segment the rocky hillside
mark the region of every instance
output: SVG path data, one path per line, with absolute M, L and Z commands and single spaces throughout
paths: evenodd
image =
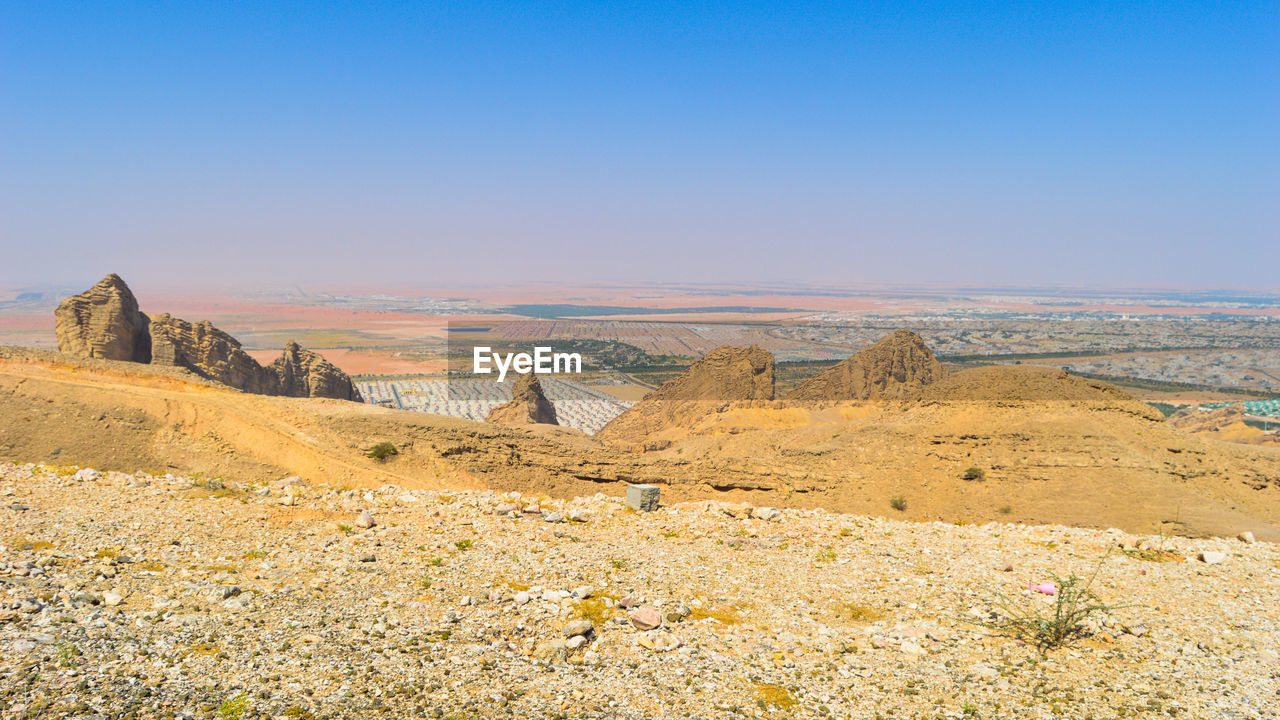
M 486 418 L 487 422 L 513 426 L 536 424 L 559 425 L 554 406 L 545 396 L 538 378 L 532 373 L 527 373 L 520 376 L 514 383 L 512 389 L 512 400 L 493 409 Z
M 990 402 L 981 400 L 869 401 L 805 408 L 761 402 L 715 408 L 686 425 L 662 431 L 670 446 L 647 453 L 630 453 L 547 424 L 510 427 L 352 403 L 249 395 L 209 382 L 181 369 L 0 348 L 0 459 L 90 465 L 105 469 L 195 473 L 260 480 L 291 475 L 360 489 L 392 483 L 411 488 L 486 487 L 567 497 L 615 490 L 627 482 L 658 483 L 667 499 L 741 501 L 791 507 L 820 507 L 913 520 L 1052 523 L 1186 535 L 1231 535 L 1249 529 L 1260 540 L 1280 540 L 1280 454 L 1275 449 L 1235 444 L 1189 435 L 1118 402 L 1103 400 L 1037 400 Z M 399 453 L 383 460 L 367 457 L 368 448 L 390 442 Z M 1008 369 L 1015 380 L 1033 371 Z M 1071 385 L 1062 394 L 1073 396 L 1081 388 Z
M 163 314 L 151 318 L 140 312 L 134 295 L 119 276 L 111 274 L 82 294 L 66 298 L 56 311 L 56 328 L 59 350 L 71 356 L 136 362 L 184 368 L 200 376 L 250 393 L 296 397 L 324 397 L 361 402 L 360 395 L 347 375 L 317 354 L 306 350 L 291 342 L 277 360 L 265 368 L 245 352 L 237 340 L 206 321 L 193 323 Z
M 596 434 L 596 438 L 610 445 L 631 449 L 663 447 L 668 443 L 656 436 L 666 429 L 690 425 L 702 416 L 733 403 L 770 401 L 774 399 L 774 360 L 771 354 L 753 345 L 748 348 L 723 346 L 712 351 L 694 363 L 681 375 L 666 383 L 610 422 Z
M 389 485 L 361 492 L 282 476 L 257 485 L 223 478 L 0 464 L 6 526 L 0 560 L 0 706 L 9 718 L 575 718 L 608 720 L 786 718 L 1267 718 L 1275 716 L 1280 552 L 1276 545 L 1229 539 L 1195 540 L 1003 522 L 965 526 L 715 502 L 667 503 L 656 512 L 636 513 L 621 502 L 621 488 L 573 499 L 491 491 L 425 491 Z M 1081 617 L 1067 646 L 1043 652 L 1007 624 L 1018 611 L 1050 615 L 1071 574 L 1089 579 L 1099 602 L 1118 607 Z
M 855 400 L 875 400 L 908 397 L 942 376 L 942 368 L 920 336 L 908 330 L 898 330 L 876 343 L 802 383 L 786 396 L 785 400 L 793 403 L 837 402 Z

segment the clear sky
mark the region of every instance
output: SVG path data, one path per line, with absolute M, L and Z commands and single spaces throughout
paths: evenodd
M 0 11 L 0 282 L 85 282 L 114 270 L 129 279 L 189 276 L 196 283 L 565 280 L 903 282 L 1280 288 L 1280 2 L 1198 3 L 1154 2 L 614 3 L 95 3 L 7 0 Z

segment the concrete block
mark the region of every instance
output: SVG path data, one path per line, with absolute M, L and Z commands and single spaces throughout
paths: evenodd
M 659 505 L 660 488 L 656 486 L 647 484 L 628 484 L 626 491 L 626 501 L 632 507 L 641 511 L 655 511 Z

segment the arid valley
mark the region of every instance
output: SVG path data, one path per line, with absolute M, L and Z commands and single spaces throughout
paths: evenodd
M 1280 626 L 1280 450 L 1242 403 L 1265 402 L 1271 389 L 1130 380 L 1128 389 L 1012 353 L 938 360 L 924 336 L 908 330 L 877 332 L 874 318 L 842 360 L 793 356 L 799 346 L 830 356 L 856 324 L 823 321 L 788 325 L 757 311 L 720 310 L 715 321 L 542 320 L 501 315 L 537 338 L 572 327 L 593 371 L 574 381 L 528 376 L 491 397 L 402 410 L 404 394 L 362 397 L 391 383 L 490 383 L 406 371 L 348 376 L 339 368 L 351 355 L 299 348 L 292 338 L 336 337 L 339 322 L 308 332 L 305 313 L 248 327 L 245 336 L 287 344 L 285 354 L 244 350 L 217 326 L 154 314 L 115 276 L 57 306 L 56 351 L 12 346 L 0 350 L 0 491 L 8 502 L 0 625 L 6 709 L 11 716 L 210 717 L 968 717 L 1273 716 Z M 1085 608 L 1054 641 L 1020 619 L 1061 612 L 1064 598 Z M 681 358 L 660 343 L 749 333 L 760 343 L 691 348 Z M 566 426 L 575 402 L 605 406 L 613 418 L 589 431 Z M 455 320 L 424 313 L 416 327 L 488 327 L 482 314 Z M 411 337 L 446 368 L 453 338 Z M 1098 341 L 1055 332 L 1049 319 L 1036 332 L 1065 347 Z M 635 485 L 661 492 L 656 511 L 627 500 Z M 473 419 L 446 416 L 460 407 L 480 409 Z

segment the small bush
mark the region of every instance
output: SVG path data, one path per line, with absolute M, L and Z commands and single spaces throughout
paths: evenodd
M 795 706 L 797 702 L 787 689 L 781 685 L 758 683 L 752 688 L 752 694 L 758 707 L 762 709 L 770 709 L 787 710 Z
M 998 507 L 998 513 L 1007 515 L 1011 513 L 1012 509 L 1011 505 L 1006 504 Z
M 896 495 L 891 498 L 889 502 L 890 506 L 895 510 L 900 511 L 904 511 L 907 507 L 907 499 L 902 495 Z
M 1066 644 L 1084 634 L 1085 623 L 1096 615 L 1105 615 L 1127 606 L 1110 605 L 1103 602 L 1091 589 L 1096 573 L 1086 580 L 1073 574 L 1065 578 L 1054 575 L 1052 579 L 1057 586 L 1051 610 L 1047 612 L 1034 605 L 1016 604 L 1003 594 L 999 595 L 998 604 L 1002 617 L 994 621 L 981 623 L 986 627 L 1035 645 L 1043 652 Z
M 365 453 L 366 457 L 380 461 L 385 461 L 391 457 L 397 455 L 399 451 L 394 444 L 384 441 L 376 444 L 371 447 L 366 449 Z
M 348 535 L 352 534 L 354 532 L 354 528 L 350 525 L 344 524 L 338 524 L 337 529 L 341 532 Z
M 969 481 L 984 481 L 986 473 L 983 469 L 976 467 L 969 467 L 961 475 L 962 479 Z
M 217 711 L 217 716 L 223 720 L 239 720 L 249 708 L 249 700 L 245 694 L 242 692 L 234 696 L 226 699 L 219 707 Z
M 68 668 L 73 666 L 75 658 L 82 654 L 77 647 L 68 643 L 65 643 L 58 646 L 56 650 L 57 658 L 57 663 L 59 667 Z
M 470 539 L 465 539 L 454 542 L 455 547 L 460 551 L 464 551 L 468 550 L 473 547 L 474 541 Z

